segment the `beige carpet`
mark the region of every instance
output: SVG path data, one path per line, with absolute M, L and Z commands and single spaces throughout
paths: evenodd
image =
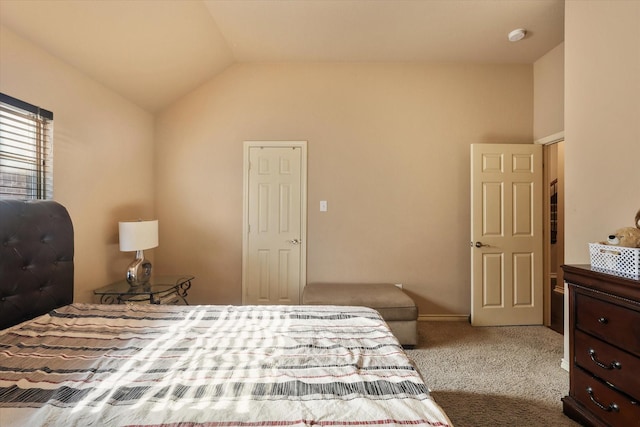
M 561 398 L 568 392 L 569 384 L 568 372 L 560 367 L 563 351 L 563 339 L 561 335 L 545 327 L 539 326 L 511 327 L 473 327 L 466 322 L 418 322 L 419 344 L 415 349 L 407 351 L 424 377 L 434 399 L 447 413 L 455 427 L 503 426 L 579 426 L 562 414 Z

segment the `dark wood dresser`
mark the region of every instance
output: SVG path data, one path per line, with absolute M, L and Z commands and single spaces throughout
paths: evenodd
M 564 265 L 564 280 L 568 283 L 569 295 L 570 388 L 569 395 L 563 398 L 563 411 L 567 416 L 586 425 L 601 426 L 640 426 L 640 281 L 594 271 L 589 265 Z

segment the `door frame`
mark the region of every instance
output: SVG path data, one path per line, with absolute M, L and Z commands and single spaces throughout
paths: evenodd
M 549 164 L 547 156 L 547 151 L 543 150 L 544 154 L 543 159 L 543 189 L 545 193 L 543 197 L 543 255 L 544 259 L 543 264 L 543 276 L 545 283 L 543 290 L 543 324 L 548 327 L 551 323 L 551 292 L 545 280 L 550 276 L 550 267 L 551 263 L 550 250 L 551 246 L 548 227 L 549 223 L 549 193 L 548 170 Z M 565 140 L 564 130 L 535 141 L 533 143 L 544 146 L 555 144 Z M 558 213 L 558 233 L 564 234 L 564 202 L 561 207 L 559 200 Z M 564 195 L 564 179 L 559 176 L 559 191 Z M 557 279 L 561 284 L 563 283 L 562 270 L 559 268 Z M 564 252 L 564 243 L 558 250 Z
M 288 147 L 301 149 L 300 181 L 300 228 L 300 238 L 301 242 L 300 247 L 300 296 L 306 283 L 307 239 L 307 141 L 267 141 L 251 140 L 249 141 L 244 141 L 243 148 L 243 232 L 242 243 L 242 304 L 245 304 L 247 292 L 246 271 L 248 264 L 249 214 L 249 161 L 250 149 L 255 147 L 286 148 Z

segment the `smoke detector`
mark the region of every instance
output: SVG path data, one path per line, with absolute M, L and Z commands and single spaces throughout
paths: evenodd
M 508 40 L 512 42 L 516 42 L 521 40 L 525 37 L 527 32 L 526 29 L 519 28 L 512 31 L 508 34 Z

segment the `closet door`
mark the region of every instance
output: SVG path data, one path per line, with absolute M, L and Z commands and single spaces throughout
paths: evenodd
M 245 239 L 243 247 L 243 304 L 299 304 L 301 292 L 305 284 L 305 268 L 304 261 L 306 257 L 305 231 L 306 227 L 305 198 L 306 145 L 301 143 L 252 142 L 246 145 L 245 174 Z

